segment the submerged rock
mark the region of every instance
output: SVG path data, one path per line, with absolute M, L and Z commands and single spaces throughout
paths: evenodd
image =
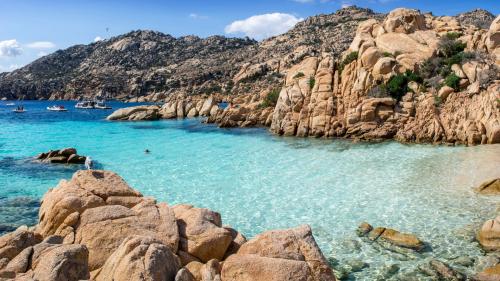
M 487 195 L 500 195 L 500 178 L 496 179 L 493 179 L 485 182 L 475 189 L 476 192 L 480 194 Z
M 39 154 L 36 158 L 38 160 L 47 163 L 52 163 L 73 164 L 84 164 L 87 156 L 81 156 L 77 154 L 77 150 L 74 148 L 64 148 L 59 150 L 52 150 L 48 152 Z
M 380 241 L 387 242 L 395 246 L 414 250 L 419 251 L 423 250 L 425 246 L 423 242 L 416 236 L 412 234 L 402 233 L 396 230 L 388 228 L 382 227 L 378 227 L 374 228 L 366 222 L 360 225 L 357 231 L 359 235 L 364 236 L 366 235 L 371 241 Z
M 474 280 L 479 281 L 496 281 L 500 280 L 500 264 L 495 265 L 497 266 L 490 267 L 479 273 L 475 276 L 474 275 Z

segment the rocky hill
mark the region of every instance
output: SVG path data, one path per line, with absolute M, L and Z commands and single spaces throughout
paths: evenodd
M 456 17 L 459 22 L 463 25 L 472 25 L 482 29 L 488 29 L 495 18 L 493 14 L 486 10 L 480 9 L 476 9 L 471 11 L 457 15 Z
M 203 83 L 209 81 L 220 82 L 229 79 L 231 73 L 246 57 L 246 53 L 239 51 L 258 42 L 248 39 L 238 39 L 215 36 L 204 39 L 193 36 L 177 38 L 157 32 L 149 31 L 133 31 L 133 32 L 89 45 L 80 45 L 71 47 L 41 58 L 26 66 L 10 73 L 3 73 L 0 77 L 0 95 L 8 98 L 45 99 L 75 99 L 87 97 L 102 96 L 125 99 L 153 92 L 158 92 L 181 88 L 196 88 L 200 91 L 209 85 Z
M 159 32 L 149 31 L 135 31 L 103 41 L 86 45 L 77 45 L 41 58 L 26 66 L 13 72 L 0 74 L 0 97 L 34 99 L 79 99 L 99 96 L 124 100 L 132 100 L 147 96 L 147 100 L 161 100 L 173 93 L 196 94 L 227 93 L 231 92 L 237 94 L 258 92 L 265 88 L 283 82 L 282 70 L 296 63 L 307 56 L 328 52 L 335 56 L 346 50 L 352 40 L 357 25 L 366 19 L 383 17 L 367 9 L 349 7 L 332 14 L 310 17 L 285 34 L 271 38 L 259 43 L 249 39 L 226 38 L 221 36 L 215 36 L 204 39 L 193 36 L 177 38 Z

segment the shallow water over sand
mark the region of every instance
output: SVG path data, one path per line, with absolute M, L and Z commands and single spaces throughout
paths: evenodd
M 500 202 L 496 198 L 476 196 L 470 188 L 488 179 L 500 176 L 500 146 L 454 147 L 423 145 L 405 145 L 393 142 L 374 144 L 356 144 L 343 140 L 324 140 L 275 137 L 260 129 L 240 129 L 226 130 L 202 124 L 197 120 L 146 122 L 108 122 L 103 119 L 110 111 L 75 111 L 69 102 L 70 113 L 47 112 L 44 107 L 54 104 L 47 102 L 25 102 L 28 113 L 15 115 L 4 104 L 0 107 L 0 233 L 22 224 L 36 223 L 38 201 L 48 188 L 55 186 L 60 178 L 69 178 L 78 167 L 40 165 L 31 161 L 31 157 L 41 152 L 64 147 L 77 147 L 79 154 L 92 156 L 101 168 L 115 171 L 125 178 L 129 184 L 144 194 L 172 204 L 187 203 L 221 212 L 225 224 L 231 225 L 250 237 L 265 230 L 290 227 L 306 223 L 312 226 L 316 239 L 326 256 L 338 260 L 339 266 L 354 260 L 361 260 L 370 264 L 368 268 L 351 276 L 357 280 L 374 280 L 395 264 L 400 267 L 396 276 L 411 275 L 417 266 L 432 257 L 438 257 L 453 265 L 456 258 L 468 256 L 478 259 L 483 255 L 473 237 L 481 222 L 495 215 Z M 376 226 L 385 226 L 416 234 L 428 243 L 428 251 L 421 254 L 402 255 L 384 250 L 358 238 L 355 233 L 356 225 L 365 220 Z M 472 272 L 474 267 L 456 267 L 465 272 Z M 146 147 L 153 153 L 143 154 Z M 417 280 L 426 280 L 420 274 Z

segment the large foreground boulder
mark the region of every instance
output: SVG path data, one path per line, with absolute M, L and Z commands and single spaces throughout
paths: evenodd
M 160 107 L 154 105 L 151 106 L 138 106 L 119 109 L 117 110 L 107 117 L 107 120 L 134 121 L 145 120 L 151 121 L 160 119 L 160 115 L 159 113 Z
M 270 231 L 261 234 L 243 244 L 235 255 L 232 255 L 224 262 L 222 270 L 222 280 L 311 280 L 320 281 L 335 280 L 333 273 L 326 260 L 315 241 L 309 226 L 302 226 L 293 229 Z
M 89 266 L 91 271 L 101 267 L 107 259 L 129 235 L 149 236 L 158 239 L 170 248 L 173 253 L 177 252 L 179 237 L 177 226 L 173 211 L 165 203 L 157 204 L 152 198 L 145 198 L 138 192 L 129 187 L 122 178 L 112 172 L 93 170 L 76 172 L 70 181 L 61 181 L 58 187 L 48 192 L 43 198 L 39 213 L 40 220 L 36 230 L 45 237 L 53 234 L 63 236 L 66 243 L 76 243 L 86 245 L 89 251 Z

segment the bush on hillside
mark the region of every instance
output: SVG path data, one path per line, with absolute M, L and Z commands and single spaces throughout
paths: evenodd
M 342 72 L 346 65 L 347 65 L 358 59 L 358 57 L 359 53 L 355 51 L 350 53 L 344 58 L 344 59 L 339 66 L 339 69 L 340 73 Z
M 274 89 L 270 91 L 264 99 L 265 100 L 261 103 L 261 107 L 263 108 L 268 107 L 272 107 L 276 105 L 279 97 L 280 91 L 280 89 L 278 88 L 274 88 Z
M 460 77 L 459 77 L 454 73 L 450 73 L 445 79 L 445 85 L 446 85 L 452 88 L 457 91 L 460 89 Z

